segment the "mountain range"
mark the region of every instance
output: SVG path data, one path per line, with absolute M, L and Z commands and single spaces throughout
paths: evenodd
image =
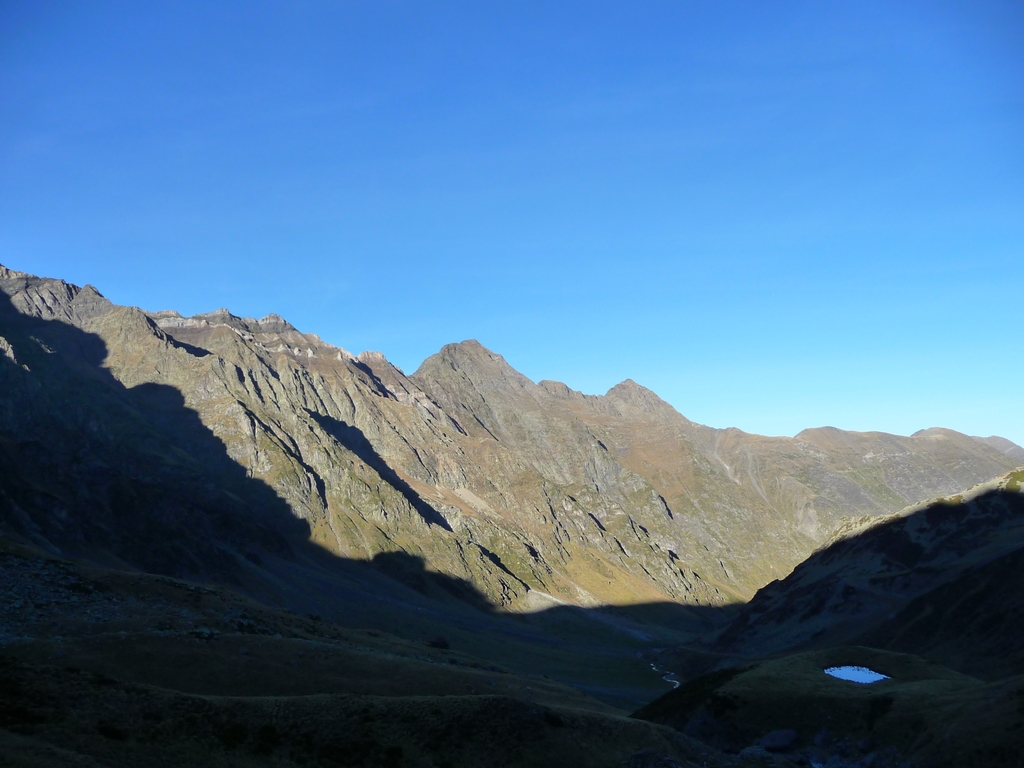
M 0 286 L 7 297 L 5 339 L 5 415 L 8 463 L 47 461 L 61 469 L 35 482 L 31 493 L 5 487 L 6 497 L 16 501 L 22 531 L 60 550 L 195 578 L 220 571 L 239 581 L 262 579 L 250 556 L 271 560 L 284 545 L 267 531 L 305 536 L 333 554 L 362 561 L 395 550 L 423 558 L 433 570 L 469 582 L 494 605 L 514 611 L 563 602 L 586 606 L 666 601 L 690 605 L 720 605 L 747 599 L 763 584 L 784 576 L 851 517 L 890 514 L 924 498 L 956 492 L 1015 467 L 1019 461 L 1003 445 L 936 428 L 909 437 L 813 428 L 791 438 L 771 438 L 695 425 L 650 391 L 627 379 L 602 396 L 584 395 L 554 381 L 532 382 L 474 340 L 446 346 L 408 377 L 378 353 L 350 354 L 271 315 L 260 320 L 235 317 L 225 310 L 191 317 L 113 305 L 94 289 L 2 269 Z M 171 506 L 229 508 L 244 501 L 247 528 L 225 536 L 246 539 L 206 552 L 218 536 L 195 537 L 187 554 L 158 551 L 170 541 L 127 539 L 127 530 L 91 532 L 119 511 L 120 493 L 130 480 L 132 494 L 152 497 L 131 499 L 133 525 L 167 525 Z M 80 454 L 89 467 L 50 455 L 57 447 Z M 6 476 L 28 476 L 34 470 L 24 465 Z M 52 407 L 62 396 L 72 408 Z M 127 451 L 146 460 L 124 461 Z
M 791 437 L 768 437 L 694 424 L 651 391 L 628 379 L 602 395 L 584 395 L 557 381 L 533 382 L 475 340 L 447 345 L 408 376 L 376 351 L 354 355 L 271 314 L 259 320 L 219 311 L 193 316 L 114 305 L 96 289 L 0 268 L 0 533 L 15 575 L 36 561 L 66 576 L 58 596 L 39 597 L 32 581 L 10 598 L 0 635 L 17 687 L 53 693 L 78 684 L 48 669 L 73 656 L 76 669 L 159 689 L 164 713 L 186 705 L 176 696 L 428 695 L 433 688 L 468 697 L 488 683 L 441 668 L 497 669 L 516 678 L 506 689 L 547 727 L 583 710 L 593 732 L 664 692 L 666 671 L 686 680 L 747 661 L 852 643 L 920 655 L 970 674 L 968 642 L 925 643 L 927 621 L 958 625 L 959 613 L 937 610 L 946 595 L 968 595 L 982 572 L 994 591 L 1019 548 L 1015 524 L 1023 449 L 1000 437 L 973 437 L 937 427 L 906 436 L 815 428 Z M 667 717 L 650 726 L 623 725 L 625 757 L 657 744 L 650 760 L 725 760 L 701 749 L 735 748 L 669 735 L 690 721 Z M 184 657 L 206 669 L 234 668 L 241 648 L 261 659 L 253 687 L 176 683 L 153 658 Z M 98 584 L 138 612 L 116 612 L 132 653 L 80 609 L 67 584 Z M 277 670 L 299 645 L 319 642 L 326 662 L 290 688 Z M 385 764 L 386 754 L 425 755 L 423 744 L 407 733 L 393 743 L 381 736 L 355 764 Z M 367 663 L 435 682 L 396 688 L 352 672 Z M 261 715 L 249 713 L 243 743 L 258 753 Z M 222 606 L 203 615 L 189 600 L 210 589 Z M 988 645 L 1016 666 L 1017 648 L 999 640 Z M 261 626 L 258 652 L 237 638 Z M 101 709 L 108 700 L 91 688 L 80 695 Z M 62 749 L 94 754 L 70 737 Z M 233 741 L 210 732 L 215 751 Z M 113 729 L 134 735 L 142 720 Z M 213 655 L 197 662 L 196 641 Z M 336 754 L 317 741 L 310 754 Z M 43 748 L 30 739 L 18 754 Z

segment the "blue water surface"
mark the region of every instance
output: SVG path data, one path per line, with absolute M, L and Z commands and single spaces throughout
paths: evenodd
M 873 683 L 885 679 L 889 679 L 889 676 L 874 671 L 868 668 L 860 666 L 837 666 L 824 669 L 825 673 L 836 678 L 853 682 L 865 684 Z

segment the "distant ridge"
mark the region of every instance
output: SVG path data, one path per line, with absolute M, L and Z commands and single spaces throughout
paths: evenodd
M 975 437 L 975 439 L 990 446 L 1015 459 L 1024 466 L 1024 448 L 1003 437 L 995 436 L 987 437 Z

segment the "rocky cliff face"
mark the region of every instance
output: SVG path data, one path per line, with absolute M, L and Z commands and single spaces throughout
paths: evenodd
M 0 462 L 0 512 L 7 528 L 50 548 L 148 570 L 237 582 L 271 582 L 260 563 L 291 557 L 296 543 L 310 540 L 334 555 L 363 561 L 388 552 L 405 552 L 499 606 L 524 611 L 560 602 L 588 605 L 671 602 L 713 606 L 746 598 L 762 585 L 785 575 L 850 516 L 890 513 L 922 498 L 954 491 L 1011 469 L 1018 461 L 992 445 L 946 430 L 930 430 L 911 437 L 823 429 L 806 431 L 795 438 L 768 438 L 693 424 L 645 388 L 627 380 L 602 396 L 584 395 L 556 382 L 533 383 L 474 340 L 446 346 L 408 377 L 377 352 L 354 355 L 295 329 L 280 317 L 240 318 L 225 310 L 190 317 L 113 305 L 94 289 L 0 269 Z

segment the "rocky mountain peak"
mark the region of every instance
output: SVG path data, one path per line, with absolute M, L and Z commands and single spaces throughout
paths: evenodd
M 551 380 L 543 380 L 537 383 L 539 387 L 547 392 L 551 396 L 561 400 L 567 400 L 581 402 L 585 400 L 586 396 L 579 392 L 570 388 L 568 385 L 562 382 Z
M 0 289 L 9 295 L 16 309 L 22 313 L 36 317 L 75 323 L 98 317 L 110 311 L 114 306 L 93 286 L 87 285 L 83 288 L 59 279 L 41 278 L 31 274 L 0 267 Z
M 190 320 L 205 322 L 211 325 L 224 325 L 241 330 L 249 330 L 244 327 L 243 319 L 234 315 L 226 308 L 221 308 L 214 311 L 193 315 Z
M 0 264 L 0 280 L 15 279 L 20 279 L 32 277 L 33 276 L 28 273 L 12 270 Z
M 360 353 L 356 358 L 358 361 L 368 365 L 377 364 L 387 364 L 388 362 L 384 354 L 378 351 L 367 350 Z
M 444 345 L 438 354 L 454 358 L 465 360 L 479 359 L 480 360 L 489 360 L 502 359 L 501 356 L 494 353 L 483 345 L 477 339 L 470 339 L 459 342 Z
M 674 408 L 668 403 L 663 400 L 655 393 L 630 379 L 626 379 L 613 387 L 606 393 L 606 397 L 647 413 L 654 413 L 666 410 L 676 413 Z
M 211 312 L 197 314 L 187 318 L 172 310 L 146 313 L 162 327 L 226 326 L 238 331 L 254 334 L 275 334 L 298 333 L 297 329 L 279 315 L 271 313 L 259 319 L 236 316 L 225 307 Z
M 524 389 L 535 387 L 533 382 L 515 369 L 501 356 L 488 349 L 474 338 L 457 343 L 445 345 L 437 354 L 427 358 L 412 377 L 444 378 L 448 375 L 444 371 L 461 373 L 471 380 L 487 384 L 488 389 L 493 387 L 504 388 L 510 385 Z
M 280 315 L 271 313 L 255 321 L 255 324 L 259 326 L 262 331 L 268 333 L 281 333 L 294 331 L 298 330 Z
M 469 339 L 460 342 L 444 345 L 438 354 L 447 359 L 455 360 L 465 363 L 469 362 L 488 363 L 498 360 L 504 361 L 502 357 L 494 353 L 475 339 Z

